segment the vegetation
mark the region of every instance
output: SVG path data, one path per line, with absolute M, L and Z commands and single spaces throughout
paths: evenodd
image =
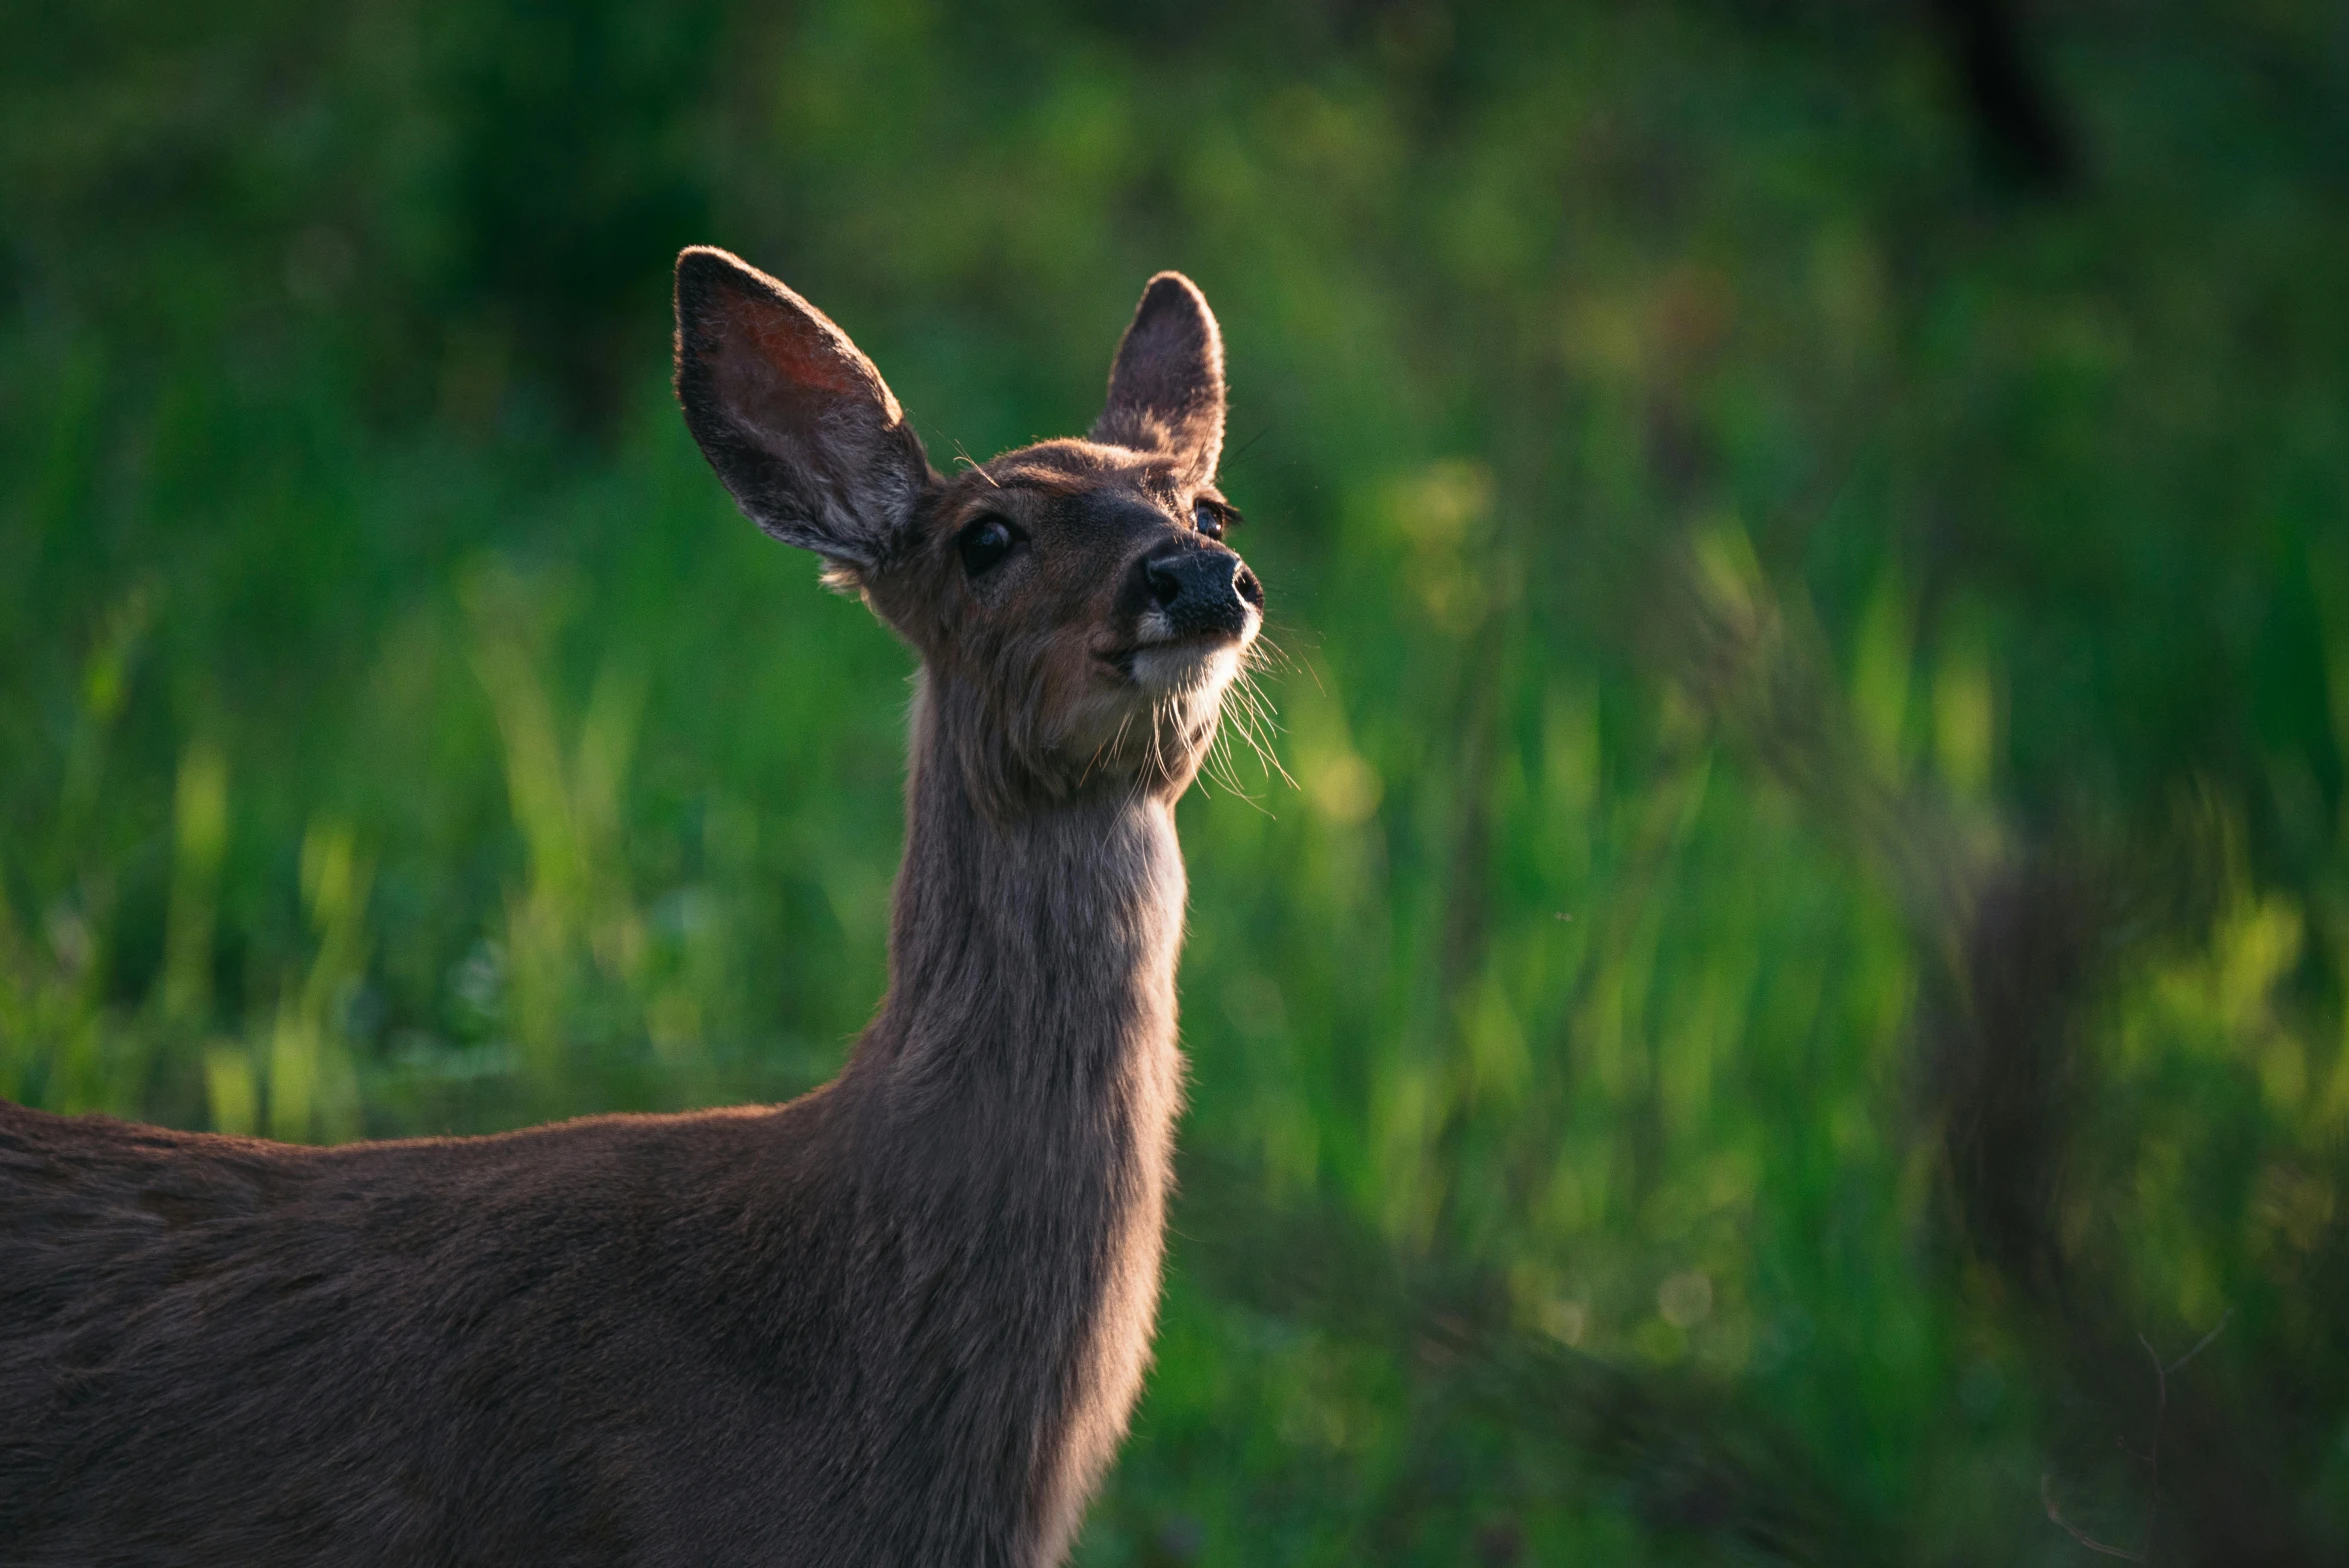
M 1133 1439 L 1082 1543 L 1083 1563 L 2085 1562 L 2084 1537 L 2158 1562 L 2334 1562 L 2349 1545 L 2349 801 L 2349 30 L 2318 0 L 2047 8 L 2017 30 L 2005 5 L 1271 5 L 943 8 L 910 1 L 85 4 L 18 6 L 0 62 L 0 1093 L 30 1104 L 313 1140 L 502 1127 L 584 1111 L 788 1096 L 827 1077 L 880 990 L 908 656 L 731 511 L 666 398 L 667 263 L 683 242 L 721 242 L 795 283 L 872 353 L 944 462 L 1083 425 L 1141 280 L 1180 266 L 1223 316 L 1237 401 L 1226 481 L 1274 608 L 1276 756 L 1185 802 L 1195 926 L 1183 978 L 1194 1095 L 1158 1363 Z

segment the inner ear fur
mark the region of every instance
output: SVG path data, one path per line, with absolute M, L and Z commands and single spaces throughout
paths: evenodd
M 688 428 L 743 512 L 768 533 L 861 574 L 883 566 L 905 541 L 923 491 L 936 480 L 921 444 L 879 372 L 839 327 L 789 287 L 722 250 L 697 246 L 681 253 L 675 271 L 675 388 Z
M 1090 432 L 1094 440 L 1138 451 L 1161 452 L 1173 459 L 1189 482 L 1202 485 L 1214 477 L 1224 437 L 1226 399 L 1221 331 L 1201 291 L 1185 276 L 1169 270 L 1152 278 L 1122 339 L 1112 366 L 1106 406 Z

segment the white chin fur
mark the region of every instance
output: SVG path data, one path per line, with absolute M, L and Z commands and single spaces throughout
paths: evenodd
M 1235 644 L 1206 647 L 1183 645 L 1139 650 L 1131 657 L 1134 683 L 1154 694 L 1183 694 L 1213 700 L 1238 672 L 1239 650 Z
M 1057 748 L 1099 762 L 1104 751 L 1123 745 L 1130 761 L 1182 735 L 1194 733 L 1211 720 L 1226 691 L 1239 674 L 1244 655 L 1259 625 L 1253 615 L 1243 635 L 1234 642 L 1208 645 L 1194 641 L 1141 647 L 1128 655 L 1129 682 L 1092 684 Z M 1147 616 L 1141 630 L 1146 634 L 1164 629 L 1149 625 Z

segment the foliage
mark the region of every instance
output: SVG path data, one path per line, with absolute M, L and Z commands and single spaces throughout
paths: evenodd
M 1181 266 L 1224 318 L 1237 400 L 1227 476 L 1288 662 L 1274 686 L 1286 770 L 1190 799 L 1187 1186 L 1152 1390 L 1082 1548 L 1085 1562 L 2074 1561 L 2077 1530 L 2163 1561 L 2331 1561 L 2349 1542 L 2349 1324 L 2342 1321 L 2349 710 L 2349 295 L 2341 291 L 2349 33 L 2318 3 L 2068 8 L 2023 31 L 2078 152 L 2037 187 L 1979 151 L 1946 33 L 1897 7 L 1341 5 L 946 10 L 910 0 L 798 5 L 103 3 L 20 7 L 0 87 L 0 1088 L 28 1103 L 311 1139 L 500 1127 L 585 1110 L 785 1096 L 827 1077 L 880 988 L 906 655 L 731 513 L 665 398 L 666 260 L 686 241 L 722 242 L 790 280 L 849 327 L 946 459 L 1081 426 L 1141 279 Z

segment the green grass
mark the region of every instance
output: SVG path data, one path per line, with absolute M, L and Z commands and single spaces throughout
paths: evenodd
M 2098 1536 L 2189 1558 L 2273 1526 L 2280 1560 L 2320 1560 L 2349 1541 L 2349 1326 L 2341 1318 L 2349 661 L 2349 364 L 2340 23 L 2317 4 L 2050 16 L 2030 36 L 2086 154 L 2076 187 L 2030 197 L 1983 174 L 1932 32 L 1833 6 L 1132 13 L 1118 22 L 852 4 L 772 16 L 713 3 L 666 8 L 113 7 L 35 16 L 0 99 L 0 1095 L 301 1140 L 502 1127 L 583 1111 L 785 1097 L 828 1077 L 880 991 L 909 659 L 881 629 L 734 514 L 665 399 L 666 257 L 684 241 L 724 242 L 801 287 L 871 352 L 944 461 L 1084 426 L 1139 283 L 1171 264 L 1204 284 L 1232 344 L 1232 493 L 1271 600 L 1282 764 L 1183 804 L 1194 908 L 1182 981 L 1193 1098 L 1160 1355 L 1133 1439 L 1084 1539 L 1083 1562 L 2077 1562 L 2040 1489 Z M 2225 1326 L 2173 1386 L 2159 1487 L 2115 1446 L 2151 1437 L 2152 1363 Z

